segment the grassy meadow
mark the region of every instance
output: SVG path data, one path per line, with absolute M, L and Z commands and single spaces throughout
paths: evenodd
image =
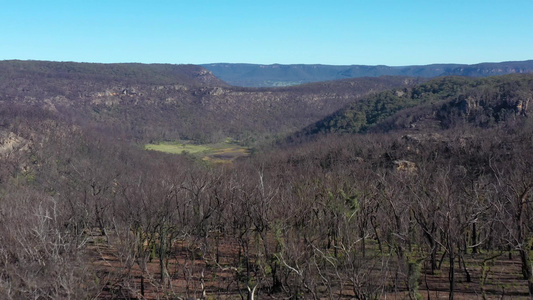
M 173 154 L 189 154 L 197 157 L 205 161 L 213 163 L 228 163 L 240 157 L 248 156 L 250 153 L 249 149 L 232 143 L 228 141 L 222 143 L 212 144 L 192 144 L 181 141 L 177 141 L 175 142 L 164 142 L 156 144 L 147 144 L 144 146 L 145 150 L 158 151 Z

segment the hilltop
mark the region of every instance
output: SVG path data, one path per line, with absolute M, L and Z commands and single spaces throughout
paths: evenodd
M 64 83 L 60 80 L 67 80 L 80 82 L 89 81 L 103 84 L 113 82 L 118 82 L 132 84 L 169 84 L 178 83 L 195 86 L 222 86 L 226 84 L 213 75 L 210 71 L 196 65 L 154 64 L 126 63 L 105 64 L 99 63 L 60 62 L 48 61 L 16 60 L 5 60 L 0 62 L 0 82 L 4 85 L 10 81 L 15 81 L 26 80 L 38 85 L 46 84 L 49 81 L 55 80 L 57 84 Z

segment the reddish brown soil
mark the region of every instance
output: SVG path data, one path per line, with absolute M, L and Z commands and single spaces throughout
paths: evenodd
M 219 247 L 219 260 L 217 265 L 215 257 L 201 257 L 202 251 L 191 243 L 179 242 L 174 245 L 174 256 L 169 260 L 168 270 L 171 277 L 170 286 L 161 286 L 160 281 L 159 261 L 155 259 L 148 263 L 148 273 L 144 277 L 145 289 L 143 298 L 141 294 L 141 271 L 138 264 L 134 263 L 129 270 L 117 255 L 117 251 L 103 242 L 92 244 L 89 248 L 93 260 L 93 264 L 106 284 L 97 298 L 104 299 L 201 299 L 203 294 L 208 299 L 241 299 L 240 292 L 245 295 L 246 287 L 236 281 L 237 270 L 230 266 L 237 265 L 236 260 L 238 256 L 238 245 L 235 241 L 223 240 Z M 486 299 L 529 299 L 527 287 L 527 281 L 522 279 L 520 264 L 516 255 L 510 259 L 507 252 L 494 259 L 489 269 L 485 285 Z M 483 258 L 489 256 L 482 254 L 473 255 L 469 254 L 464 257 L 471 277 L 471 282 L 467 282 L 466 272 L 456 268 L 456 279 L 455 299 L 482 299 L 481 279 Z M 422 267 L 419 285 L 419 291 L 424 299 L 449 299 L 448 267 L 445 261 L 440 269 L 433 276 Z M 388 292 L 383 295 L 383 299 L 409 299 L 404 278 L 402 283 L 394 292 Z M 348 286 L 340 299 L 353 299 L 353 294 Z

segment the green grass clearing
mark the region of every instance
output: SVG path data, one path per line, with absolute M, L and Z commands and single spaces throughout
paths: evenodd
M 158 151 L 173 154 L 183 154 L 187 153 L 198 157 L 205 161 L 216 163 L 225 163 L 230 162 L 239 157 L 247 156 L 251 153 L 248 148 L 242 147 L 231 143 L 231 140 L 228 140 L 224 143 L 199 145 L 176 142 L 167 142 L 156 144 L 147 144 L 143 147 L 148 150 Z
M 182 144 L 180 143 L 161 143 L 159 144 L 149 144 L 145 145 L 145 150 L 151 150 L 169 153 L 174 154 L 179 154 L 188 153 L 193 154 L 207 151 L 213 149 L 205 145 Z

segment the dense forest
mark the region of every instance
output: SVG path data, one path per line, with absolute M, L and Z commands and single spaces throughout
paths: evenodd
M 533 76 L 529 74 L 516 74 L 478 79 L 463 77 L 442 77 L 411 88 L 392 89 L 386 92 L 373 94 L 361 100 L 353 101 L 335 113 L 326 117 L 322 120 L 305 128 L 300 134 L 309 135 L 320 133 L 347 133 L 380 132 L 403 129 L 415 129 L 422 131 L 441 129 L 451 129 L 459 123 L 467 123 L 475 127 L 487 128 L 520 116 L 527 116 L 528 105 L 532 98 L 533 82 Z
M 0 112 L 0 298 L 7 299 L 361 299 L 395 298 L 408 299 L 523 297 L 533 296 L 532 250 L 533 246 L 533 125 L 529 117 L 529 102 L 533 97 L 532 75 L 509 75 L 479 79 L 447 77 L 426 81 L 404 78 L 383 78 L 332 82 L 277 89 L 251 89 L 183 84 L 191 94 L 218 88 L 245 95 L 287 93 L 285 100 L 310 97 L 315 103 L 349 94 L 349 86 L 356 90 L 334 114 L 301 120 L 296 135 L 260 145 L 259 134 L 285 132 L 286 127 L 250 131 L 257 136 L 252 155 L 226 164 L 211 164 L 188 154 L 176 155 L 144 150 L 143 143 L 157 137 L 146 130 L 138 136 L 116 129 L 122 123 L 119 114 L 94 110 L 103 107 L 92 103 L 109 86 L 92 80 L 67 78 L 65 86 L 59 85 L 53 76 L 43 76 L 60 89 L 53 95 L 51 85 L 5 83 L 3 76 Z M 141 103 L 145 121 L 136 123 L 139 129 L 151 126 L 161 117 L 177 127 L 165 109 L 152 109 L 158 102 L 140 94 L 138 86 L 124 94 L 105 96 L 121 100 L 113 107 L 127 118 L 141 118 L 142 114 L 124 113 L 129 103 Z M 205 93 L 195 98 L 205 106 L 219 99 L 217 111 L 239 112 L 222 94 Z M 184 94 L 166 91 L 166 98 L 174 97 L 178 108 Z M 64 92 L 87 88 L 87 96 L 75 97 Z M 386 89 L 384 81 L 402 84 Z M 283 116 L 264 112 L 264 118 Z M 125 85 L 114 82 L 117 91 Z M 262 98 L 266 106 L 273 98 Z M 355 88 L 358 82 L 369 89 Z M 28 78 L 42 77 L 29 72 Z

